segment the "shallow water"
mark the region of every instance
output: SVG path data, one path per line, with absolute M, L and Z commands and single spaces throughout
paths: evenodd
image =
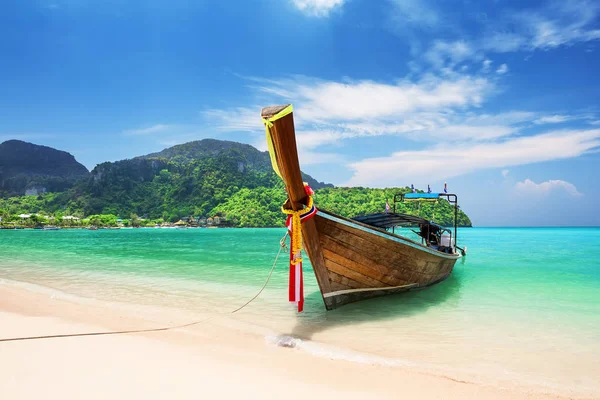
M 458 262 L 451 278 L 429 289 L 355 303 L 330 312 L 325 311 L 311 268 L 305 268 L 305 312 L 298 315 L 287 301 L 287 256 L 282 254 L 269 284 L 259 298 L 235 316 L 236 320 L 264 329 L 270 340 L 284 334 L 299 339 L 296 346 L 320 356 L 389 365 L 408 365 L 458 378 L 487 382 L 514 382 L 566 390 L 577 395 L 600 396 L 600 269 L 600 228 L 473 228 L 459 230 L 459 243 L 468 246 L 468 255 Z M 82 297 L 131 303 L 182 308 L 195 312 L 229 311 L 243 304 L 257 292 L 265 281 L 279 247 L 283 229 L 124 229 L 120 230 L 0 231 L 0 279 L 34 283 Z

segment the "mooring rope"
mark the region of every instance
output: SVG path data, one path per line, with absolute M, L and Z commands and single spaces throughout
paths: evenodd
M 269 282 L 282 250 L 286 248 L 285 241 L 288 235 L 288 231 L 280 241 L 280 247 L 267 278 L 261 289 L 248 301 L 245 304 L 230 312 L 218 313 L 202 320 L 197 321 L 181 325 L 156 328 L 133 330 L 114 331 L 104 332 L 77 333 L 37 336 L 26 337 L 8 338 L 0 339 L 0 342 L 6 342 L 32 340 L 60 338 L 74 337 L 91 336 L 112 335 L 138 333 L 144 333 L 164 331 L 180 329 L 200 324 L 214 318 L 219 315 L 229 314 L 233 314 L 243 309 L 256 299 L 263 291 Z

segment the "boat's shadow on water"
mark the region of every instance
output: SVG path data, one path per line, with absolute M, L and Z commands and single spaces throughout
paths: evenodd
M 462 271 L 454 271 L 449 278 L 438 284 L 426 289 L 390 295 L 349 304 L 331 311 L 325 310 L 320 292 L 313 292 L 305 298 L 305 312 L 298 315 L 296 324 L 289 335 L 293 337 L 309 340 L 317 333 L 337 327 L 389 319 L 400 319 L 424 312 L 433 307 L 437 307 L 449 301 L 456 302 L 460 299 Z

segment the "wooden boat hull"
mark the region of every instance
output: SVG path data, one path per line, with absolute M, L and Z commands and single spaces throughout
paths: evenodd
M 443 281 L 451 274 L 456 261 L 461 257 L 457 254 L 446 254 L 428 248 L 410 240 L 370 226 L 320 210 L 314 218 L 319 238 L 320 249 L 324 260 L 324 267 L 329 284 L 325 291 L 321 284 L 321 290 L 326 308 L 330 310 L 355 301 L 427 287 Z

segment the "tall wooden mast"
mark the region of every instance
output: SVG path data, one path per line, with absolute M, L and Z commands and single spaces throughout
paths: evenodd
M 286 207 L 295 210 L 303 209 L 308 202 L 303 182 L 298 158 L 293 117 L 293 112 L 271 122 L 273 126 L 268 127 L 273 146 L 272 152 L 284 183 L 289 197 Z M 322 294 L 331 291 L 329 279 L 322 252 L 318 233 L 314 219 L 309 219 L 302 223 L 303 240 L 304 248 L 310 259 Z M 261 113 L 262 118 L 267 119 L 277 114 L 290 105 L 264 107 Z

